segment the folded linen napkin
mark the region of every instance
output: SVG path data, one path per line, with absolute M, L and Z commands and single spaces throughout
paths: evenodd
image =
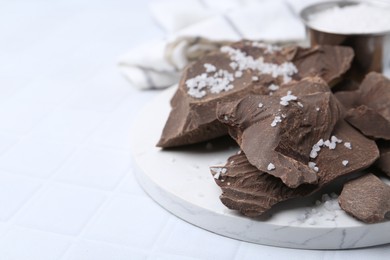
M 269 42 L 300 41 L 304 39 L 304 28 L 297 14 L 302 7 L 320 0 L 211 0 L 186 0 L 180 1 L 170 0 L 151 1 L 150 8 L 152 16 L 160 27 L 167 33 L 165 39 L 151 42 L 130 50 L 120 58 L 119 67 L 124 76 L 131 81 L 133 85 L 141 89 L 158 89 L 167 87 L 178 82 L 181 70 L 191 61 L 230 42 L 242 39 L 260 40 Z

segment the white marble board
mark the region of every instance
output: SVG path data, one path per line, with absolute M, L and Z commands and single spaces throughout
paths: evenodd
M 311 198 L 281 204 L 267 220 L 251 219 L 226 208 L 219 200 L 221 190 L 215 183 L 208 167 L 215 165 L 223 165 L 228 157 L 237 151 L 237 147 L 226 139 L 174 150 L 162 150 L 155 146 L 158 140 L 170 110 L 169 102 L 174 92 L 176 87 L 172 87 L 159 95 L 153 100 L 141 111 L 134 130 L 134 139 L 132 144 L 134 161 L 137 168 L 137 179 L 146 192 L 160 205 L 175 215 L 199 227 L 224 236 L 244 241 L 267 245 L 293 248 L 312 249 L 338 249 L 357 248 L 390 243 L 390 221 L 382 223 L 369 225 L 361 223 L 348 215 L 338 207 L 337 198 L 333 197 L 327 202 L 318 205 L 318 200 L 321 200 L 321 194 Z

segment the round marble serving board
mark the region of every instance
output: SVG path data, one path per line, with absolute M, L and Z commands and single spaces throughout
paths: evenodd
M 267 245 L 293 248 L 314 249 L 336 249 L 357 248 L 390 243 L 390 221 L 382 223 L 368 225 L 355 220 L 337 207 L 337 197 L 326 203 L 317 203 L 321 198 L 321 194 L 305 199 L 291 201 L 279 204 L 270 214 L 267 219 L 251 219 L 226 208 L 219 200 L 221 190 L 216 184 L 209 170 L 209 166 L 224 165 L 228 157 L 239 150 L 229 138 L 215 140 L 211 142 L 175 149 L 163 150 L 155 146 L 159 138 L 170 110 L 170 100 L 177 87 L 173 87 L 160 94 L 141 111 L 133 131 L 134 139 L 132 145 L 133 157 L 137 178 L 140 184 L 149 195 L 164 208 L 182 219 L 199 227 L 224 236 L 244 241 Z

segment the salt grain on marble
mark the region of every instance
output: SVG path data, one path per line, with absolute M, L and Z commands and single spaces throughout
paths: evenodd
M 349 161 L 347 160 L 343 160 L 342 162 L 343 166 L 347 166 L 349 163 Z
M 259 103 L 258 106 L 260 108 L 262 108 L 264 106 L 263 103 Z

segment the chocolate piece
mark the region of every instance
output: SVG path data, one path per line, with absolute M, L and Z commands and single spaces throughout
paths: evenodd
M 299 82 L 290 84 L 278 92 L 280 95 L 283 91 L 286 96 L 278 96 L 250 95 L 240 100 L 229 103 L 219 104 L 217 114 L 219 120 L 229 126 L 229 133 L 237 142 L 246 155 L 250 163 L 259 169 L 281 179 L 287 186 L 295 188 L 303 183 L 317 183 L 316 165 L 312 162 L 315 156 L 310 157 L 313 146 L 321 139 L 328 140 L 340 115 L 338 103 L 324 81 L 319 78 L 308 78 Z M 320 92 L 325 90 L 329 92 Z
M 361 105 L 353 109 L 348 110 L 346 114 L 345 119 L 351 124 L 358 129 L 365 135 L 372 138 L 381 138 L 386 140 L 390 140 L 390 119 L 386 119 L 379 113 L 371 108 L 370 108 L 365 105 Z
M 301 71 L 299 75 L 302 78 L 310 76 L 318 76 L 322 78 L 327 82 L 330 87 L 332 87 L 342 79 L 341 76 L 350 68 L 354 53 L 352 49 L 348 49 L 334 48 L 331 46 L 319 46 L 309 49 L 299 49 L 294 57 L 294 63 L 299 69 Z M 322 64 L 320 69 L 317 64 Z
M 322 46 L 309 49 L 304 49 L 299 47 L 281 48 L 256 42 L 243 41 L 222 48 L 221 51 L 212 53 L 191 64 L 185 69 L 177 91 L 171 101 L 172 109 L 157 146 L 165 148 L 195 143 L 212 139 L 227 134 L 227 128 L 217 120 L 215 112 L 217 104 L 239 99 L 251 93 L 262 94 L 268 94 L 284 83 L 292 79 L 298 80 L 308 75 L 321 75 L 330 83 L 338 79 L 349 67 L 354 54 L 351 48 L 338 46 Z
M 379 158 L 375 163 L 376 166 L 390 177 L 390 142 L 388 141 L 380 141 L 382 142 L 377 142 L 380 153 L 380 157 Z
M 381 139 L 390 140 L 390 107 L 389 103 L 390 97 L 390 80 L 379 73 L 373 72 L 367 74 L 357 91 L 340 92 L 336 93 L 337 97 L 346 108 L 349 109 L 345 118 L 348 122 L 358 129 L 367 136 L 377 139 Z
M 261 215 L 277 203 L 288 199 L 306 196 L 317 188 L 313 185 L 302 185 L 295 189 L 290 188 L 283 183 L 280 179 L 261 171 L 249 163 L 244 153 L 240 153 L 229 157 L 226 165 L 222 167 L 211 167 L 211 172 L 214 176 L 216 182 L 221 188 L 223 192 L 220 198 L 223 204 L 231 209 L 236 210 L 249 217 L 256 217 Z
M 352 173 L 366 168 L 370 165 L 378 158 L 379 154 L 375 142 L 365 137 L 348 124 L 341 120 L 337 124 L 332 134 L 339 137 L 343 142 L 336 145 L 335 149 L 321 148 L 315 161 L 319 168 L 318 174 L 318 184 L 314 185 L 303 184 L 296 188 L 291 188 L 287 186 L 279 179 L 259 170 L 249 163 L 244 153 L 231 156 L 225 166 L 219 167 L 211 167 L 211 171 L 214 176 L 216 183 L 221 187 L 222 191 L 221 200 L 228 208 L 239 211 L 246 216 L 254 217 L 262 215 L 276 204 L 286 200 L 310 195 L 318 191 L 327 185 L 335 181 Z M 344 166 L 343 161 L 348 160 L 348 164 Z M 353 146 L 345 145 L 347 143 Z
M 354 217 L 366 223 L 375 223 L 383 221 L 390 218 L 389 211 L 390 213 L 390 187 L 373 174 L 368 174 L 359 178 L 346 183 L 339 197 L 339 203 L 342 209 Z

